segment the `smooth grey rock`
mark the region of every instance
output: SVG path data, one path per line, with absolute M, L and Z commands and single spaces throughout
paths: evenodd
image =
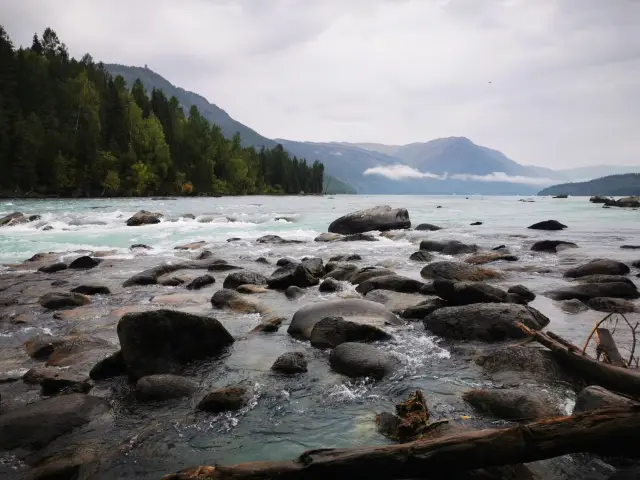
M 402 318 L 410 320 L 422 320 L 431 313 L 441 308 L 448 306 L 447 302 L 440 298 L 435 297 L 426 300 L 418 304 L 405 309 L 400 315 Z
M 402 208 L 392 208 L 388 206 L 378 206 L 370 209 L 362 210 L 351 213 L 337 219 L 331 223 L 328 229 L 329 233 L 336 233 L 345 235 L 358 233 L 362 233 L 375 230 L 384 231 L 410 228 L 411 224 L 408 211 Z
M 410 255 L 409 259 L 413 261 L 420 262 L 426 262 L 424 263 L 430 262 L 434 259 L 433 255 L 425 251 L 420 251 L 414 252 L 414 253 Z
M 66 308 L 72 308 L 89 304 L 91 299 L 83 295 L 77 293 L 55 292 L 45 294 L 39 298 L 39 303 L 45 308 L 52 310 L 56 310 Z
M 196 408 L 211 413 L 220 413 L 226 411 L 233 411 L 238 410 L 245 406 L 249 399 L 249 396 L 246 388 L 238 386 L 233 387 L 228 387 L 219 389 L 212 392 L 205 396 L 198 404 Z
M 586 302 L 588 307 L 594 310 L 602 312 L 625 313 L 632 313 L 638 310 L 637 309 L 636 305 L 630 301 L 618 298 L 597 297 L 590 299 Z
M 608 259 L 597 259 L 590 262 L 568 270 L 564 274 L 564 278 L 576 278 L 594 275 L 625 275 L 630 273 L 630 268 L 624 263 Z
M 450 280 L 437 279 L 433 281 L 433 288 L 436 295 L 443 299 L 451 306 L 467 305 L 477 303 L 504 303 L 507 299 L 507 292 L 493 286 L 480 282 L 454 282 Z
M 562 230 L 567 228 L 567 226 L 555 220 L 549 220 L 545 221 L 539 222 L 528 227 L 529 229 L 540 230 L 555 231 Z
M 240 272 L 235 272 L 228 275 L 225 279 L 223 283 L 223 288 L 234 289 L 241 285 L 249 284 L 260 285 L 267 285 L 267 277 L 261 274 L 249 271 L 244 270 Z
M 468 245 L 456 240 L 439 241 L 433 240 L 423 240 L 420 244 L 420 250 L 432 252 L 438 252 L 447 255 L 452 255 L 472 253 L 476 252 L 478 249 L 477 245 Z
M 371 278 L 362 282 L 356 287 L 356 291 L 364 295 L 371 290 L 380 289 L 404 293 L 415 293 L 428 292 L 432 291 L 431 286 L 426 284 L 423 282 L 406 277 L 394 274 L 390 275 L 384 275 Z
M 319 286 L 319 291 L 325 293 L 337 292 L 344 289 L 343 285 L 338 281 L 332 278 L 325 278 Z
M 464 400 L 481 413 L 487 414 L 501 419 L 519 421 L 527 421 L 558 416 L 562 414 L 560 408 L 553 403 L 554 399 L 540 390 L 534 391 L 527 391 L 519 389 L 491 389 L 489 390 L 474 390 L 467 392 L 463 395 Z
M 586 301 L 592 298 L 601 297 L 626 298 L 632 299 L 640 297 L 637 289 L 627 283 L 607 282 L 609 283 L 591 283 L 581 284 L 564 287 L 547 292 L 546 295 L 554 300 L 566 300 L 577 299 L 582 301 Z
M 197 384 L 192 380 L 182 376 L 167 374 L 157 374 L 141 377 L 136 383 L 136 395 L 138 399 L 146 401 L 158 401 L 181 398 L 189 396 L 197 390 Z
M 444 279 L 462 281 L 483 281 L 502 278 L 503 274 L 496 270 L 460 262 L 444 261 L 430 263 L 425 266 L 420 273 L 423 278 L 434 279 Z
M 55 272 L 66 270 L 68 267 L 65 263 L 61 262 L 57 262 L 46 266 L 44 266 L 38 269 L 39 272 L 48 273 L 57 273 Z
M 126 221 L 127 226 L 137 226 L 151 224 L 155 224 L 160 223 L 160 219 L 163 215 L 160 213 L 154 213 L 143 210 L 141 210 L 131 217 Z
M 542 240 L 534 243 L 531 248 L 531 251 L 540 252 L 556 253 L 560 250 L 568 248 L 576 248 L 579 246 L 572 242 L 557 240 Z
M 381 379 L 393 373 L 400 363 L 396 357 L 389 353 L 379 349 L 372 345 L 361 343 L 347 342 L 339 345 L 332 350 L 329 357 L 329 362 L 332 369 L 337 372 L 353 378 L 364 377 L 370 377 L 376 379 Z
M 379 328 L 370 325 L 348 321 L 345 320 L 341 317 L 326 317 L 316 323 L 312 330 L 310 338 L 310 342 L 313 347 L 320 348 L 333 348 L 343 343 L 350 342 L 367 342 L 384 341 L 392 339 L 393 337 Z
M 443 229 L 440 227 L 432 224 L 424 223 L 423 224 L 419 224 L 415 229 L 415 230 L 420 231 L 437 231 Z

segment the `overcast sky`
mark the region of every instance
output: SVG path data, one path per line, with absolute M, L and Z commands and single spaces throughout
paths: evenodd
M 264 136 L 297 140 L 371 142 L 398 144 L 427 141 L 442 136 L 467 136 L 475 142 L 499 150 L 521 163 L 557 168 L 601 164 L 640 164 L 640 0 L 107 0 L 1 0 L 0 19 L 16 44 L 30 45 L 32 35 L 51 25 L 75 57 L 90 52 L 96 60 L 140 66 L 146 65 L 177 85 L 200 94 Z

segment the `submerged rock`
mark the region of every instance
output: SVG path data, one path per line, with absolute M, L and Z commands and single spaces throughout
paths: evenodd
M 15 212 L 0 218 L 0 227 L 17 225 L 27 223 L 30 221 L 23 213 L 19 212 Z
M 155 224 L 160 223 L 160 219 L 163 215 L 160 213 L 154 213 L 143 210 L 141 210 L 131 217 L 126 221 L 127 226 L 137 226 L 151 224 Z
M 265 313 L 269 310 L 261 305 L 255 303 L 250 300 L 245 298 L 235 290 L 227 289 L 222 289 L 216 292 L 215 292 L 211 299 L 212 306 L 219 309 L 229 309 L 241 313 L 249 314 L 256 313 Z
M 332 278 L 325 278 L 319 286 L 319 291 L 324 293 L 337 292 L 343 290 L 344 286 L 338 281 Z
M 420 262 L 430 262 L 434 259 L 433 255 L 425 251 L 417 251 L 410 255 L 409 259 L 413 261 Z
M 153 285 L 158 283 L 158 278 L 182 269 L 189 268 L 189 264 L 162 264 L 139 273 L 130 278 L 123 283 L 124 288 L 137 285 L 141 286 L 144 285 Z
M 590 308 L 578 299 L 571 299 L 569 300 L 565 300 L 560 302 L 560 306 L 561 310 L 567 313 L 573 314 L 577 314 L 589 309 Z
M 269 333 L 278 331 L 281 325 L 287 319 L 283 317 L 276 314 L 268 314 L 260 320 L 262 321 L 250 332 L 254 333 L 261 332 Z
M 531 251 L 540 252 L 556 253 L 561 250 L 568 248 L 576 248 L 579 246 L 572 242 L 557 240 L 542 240 L 534 243 L 531 248 Z
M 217 319 L 182 312 L 163 309 L 159 310 L 125 314 L 118 323 L 117 332 L 120 342 L 123 359 L 130 377 L 136 379 L 149 375 L 163 373 L 174 373 L 189 362 L 216 356 L 235 341 Z
M 368 344 L 347 342 L 339 345 L 332 350 L 329 357 L 329 362 L 332 369 L 337 372 L 353 378 L 364 377 L 371 377 L 375 379 L 380 379 L 394 372 L 400 363 L 398 359 L 393 355 Z
M 306 293 L 305 289 L 301 288 L 297 286 L 290 286 L 286 288 L 284 292 L 286 297 L 290 300 L 294 300 L 302 296 Z
M 136 395 L 140 400 L 149 401 L 153 401 L 175 399 L 189 396 L 197 390 L 197 384 L 192 380 L 182 376 L 167 374 L 157 374 L 141 377 L 136 383 Z
M 204 251 L 200 252 L 196 258 L 196 260 L 207 260 L 213 258 L 213 252 L 209 250 L 202 250 Z
M 362 257 L 358 254 L 340 254 L 342 255 L 337 255 L 330 258 L 329 262 L 337 262 L 342 261 L 346 262 L 353 261 L 357 261 L 362 260 Z
M 327 317 L 340 317 L 350 321 L 378 326 L 382 326 L 386 324 L 397 325 L 403 323 L 393 313 L 383 306 L 378 303 L 366 300 L 365 299 L 342 299 L 307 305 L 298 310 L 294 315 L 288 329 L 288 333 L 292 336 L 308 340 L 316 323 Z
M 89 256 L 81 256 L 70 263 L 68 267 L 70 269 L 90 269 L 95 267 L 99 265 L 102 261 L 101 259 L 93 258 Z
M 636 285 L 632 280 L 625 276 L 619 275 L 591 275 L 587 276 L 578 278 L 578 282 L 582 284 L 599 283 L 624 283 L 628 284 L 631 288 L 637 289 Z
M 379 289 L 388 290 L 405 293 L 412 293 L 431 292 L 431 286 L 420 281 L 394 274 L 392 275 L 384 275 L 371 278 L 362 282 L 356 287 L 356 291 L 363 295 L 372 290 Z
M 448 303 L 444 300 L 440 298 L 434 297 L 406 309 L 400 314 L 401 317 L 410 320 L 422 320 L 431 313 L 441 308 L 448 306 Z
M 564 278 L 576 278 L 594 275 L 625 275 L 630 273 L 630 268 L 625 264 L 621 262 L 607 259 L 598 259 L 568 270 L 564 274 Z
M 336 233 L 346 235 L 366 232 L 375 230 L 384 231 L 410 228 L 411 224 L 408 211 L 402 208 L 392 208 L 388 206 L 378 206 L 372 208 L 351 213 L 337 219 L 331 223 L 328 229 L 329 233 Z
M 478 249 L 477 245 L 468 245 L 456 240 L 441 241 L 429 240 L 423 240 L 420 244 L 420 250 L 436 252 L 439 252 L 446 255 L 452 255 L 472 253 L 476 252 Z
M 517 326 L 519 322 L 532 329 L 541 330 L 549 323 L 549 319 L 537 310 L 531 307 L 513 304 L 491 303 L 485 303 L 441 308 L 428 315 L 423 321 L 425 328 L 435 334 L 446 338 L 458 340 L 478 340 L 488 342 L 495 342 L 510 339 L 526 338 L 526 334 Z
M 474 390 L 467 392 L 463 395 L 464 400 L 477 410 L 482 413 L 506 420 L 527 421 L 558 416 L 562 414 L 560 408 L 554 404 L 554 399 L 540 391 L 528 391 L 517 389 L 492 389 L 490 390 Z
M 267 285 L 267 277 L 261 274 L 249 271 L 243 270 L 245 271 L 230 273 L 225 279 L 223 283 L 223 288 L 234 289 L 242 285 L 248 284 L 259 285 Z
M 208 242 L 204 241 L 195 241 L 197 242 L 193 242 L 186 244 L 180 245 L 173 248 L 176 250 L 195 250 L 200 248 L 204 246 Z
M 203 275 L 196 278 L 190 283 L 185 287 L 189 290 L 198 290 L 215 283 L 215 278 L 210 275 Z
M 354 233 L 356 234 L 351 234 L 343 236 L 339 241 L 345 242 L 362 241 L 367 241 L 371 242 L 378 241 L 380 240 L 369 234 L 361 233 Z
M 322 233 L 313 240 L 316 242 L 332 242 L 341 240 L 343 236 L 339 234 L 335 233 Z
M 511 382 L 515 380 L 519 383 L 532 380 L 537 382 L 552 383 L 563 381 L 567 376 L 564 370 L 549 350 L 519 345 L 510 345 L 490 352 L 476 358 L 475 362 L 483 367 L 484 372 L 490 374 L 492 378 L 502 381 L 507 381 Z
M 276 244 L 280 245 L 289 244 L 295 244 L 304 243 L 303 241 L 297 240 L 285 239 L 277 235 L 267 235 L 257 238 L 255 242 L 262 244 Z
M 588 283 L 569 286 L 556 289 L 546 293 L 545 295 L 554 300 L 567 300 L 576 299 L 586 301 L 592 298 L 601 297 L 626 298 L 633 299 L 640 297 L 637 289 L 628 283 L 616 282 L 609 282 L 605 283 Z
M 45 266 L 44 266 L 38 269 L 39 272 L 48 273 L 56 273 L 56 272 L 65 270 L 69 267 L 64 263 L 62 262 L 58 262 Z
M 284 374 L 294 374 L 307 372 L 307 361 L 303 353 L 299 352 L 287 352 L 278 357 L 271 368 L 272 371 Z
M 131 249 L 129 250 L 142 249 L 149 250 L 153 248 L 145 244 L 134 244 L 129 247 Z
M 422 277 L 432 279 L 444 279 L 462 281 L 482 281 L 494 279 L 501 279 L 503 276 L 502 272 L 484 267 L 480 267 L 460 262 L 444 261 L 434 262 L 425 266 L 420 273 Z
M 72 308 L 89 304 L 90 303 L 90 299 L 84 295 L 76 293 L 52 292 L 53 293 L 48 293 L 40 297 L 38 301 L 43 307 L 52 310 L 56 310 L 66 308 Z
M 440 227 L 432 224 L 424 223 L 423 224 L 419 224 L 415 229 L 415 230 L 420 231 L 437 231 L 443 229 Z
M 25 406 L 0 415 L 0 449 L 9 450 L 20 448 L 38 449 L 44 447 L 57 438 L 89 422 L 97 416 L 108 411 L 108 403 L 100 398 L 78 393 L 59 396 L 33 402 Z
M 519 261 L 517 256 L 505 253 L 487 252 L 489 253 L 482 253 L 473 255 L 465 259 L 465 263 L 477 265 L 482 265 L 498 261 Z
M 328 272 L 323 278 L 332 278 L 339 281 L 344 281 L 349 280 L 353 278 L 360 272 L 360 268 L 354 264 L 342 264 L 328 263 L 325 270 Z
M 214 391 L 206 395 L 197 405 L 197 409 L 212 413 L 218 413 L 226 411 L 233 411 L 241 409 L 248 401 L 248 393 L 246 388 L 238 386 L 232 387 L 222 388 Z
M 590 299 L 586 302 L 588 307 L 594 310 L 602 312 L 627 313 L 632 313 L 638 310 L 637 309 L 636 305 L 630 301 L 618 298 L 597 297 Z
M 345 320 L 341 317 L 326 317 L 316 323 L 311 331 L 310 340 L 312 346 L 318 348 L 333 348 L 343 343 L 350 342 L 368 342 L 383 341 L 392 339 L 393 337 L 379 328 L 374 326 Z
M 120 350 L 116 352 L 109 355 L 96 363 L 89 373 L 90 378 L 97 381 L 119 376 L 127 375 L 127 368 Z
M 89 378 L 83 375 L 74 372 L 70 370 L 51 366 L 36 366 L 27 371 L 23 377 L 24 383 L 41 385 L 43 395 L 54 395 L 64 391 L 68 393 L 74 392 L 79 393 L 85 393 L 89 391 L 92 386 L 89 382 Z
M 605 408 L 626 407 L 633 405 L 638 405 L 638 402 L 624 396 L 617 394 L 597 385 L 593 385 L 583 389 L 578 393 L 573 411 L 574 414 Z
M 383 267 L 374 266 L 372 267 L 367 267 L 360 269 L 356 271 L 349 277 L 346 280 L 355 285 L 358 285 L 366 281 L 375 277 L 390 275 L 395 275 L 395 272 L 387 268 Z
M 105 286 L 97 285 L 92 285 L 88 284 L 86 285 L 81 285 L 72 289 L 71 292 L 73 293 L 77 293 L 85 295 L 108 295 L 112 293 L 109 288 Z
M 568 228 L 567 226 L 555 220 L 549 220 L 545 221 L 539 222 L 528 227 L 530 229 L 540 230 L 555 231 L 562 230 Z
M 249 284 L 245 284 L 237 287 L 236 290 L 238 293 L 247 294 L 256 294 L 263 293 L 268 292 L 266 291 L 268 290 L 263 287 L 258 285 Z

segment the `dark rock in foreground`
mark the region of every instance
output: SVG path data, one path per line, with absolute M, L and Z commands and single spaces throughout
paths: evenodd
M 136 395 L 140 400 L 153 401 L 175 399 L 189 396 L 197 390 L 197 384 L 192 380 L 188 378 L 176 375 L 166 374 L 159 374 L 145 376 L 139 379 L 136 384 Z
M 236 288 L 241 285 L 249 284 L 260 285 L 267 285 L 267 277 L 261 274 L 253 272 L 247 271 L 242 271 L 240 272 L 235 272 L 228 275 L 225 279 L 223 283 L 223 288 L 227 288 L 232 289 Z
M 90 378 L 97 381 L 115 377 L 118 376 L 122 376 L 127 374 L 127 368 L 120 350 L 104 358 L 96 363 L 89 373 Z
M 557 253 L 559 250 L 569 248 L 576 248 L 579 246 L 572 242 L 563 241 L 559 240 L 543 240 L 534 243 L 531 248 L 532 251 L 540 252 Z
M 437 231 L 443 229 L 440 227 L 432 224 L 424 223 L 423 224 L 419 224 L 415 229 L 415 230 L 420 231 Z
M 539 222 L 528 227 L 530 229 L 540 230 L 555 231 L 562 230 L 568 228 L 567 226 L 555 220 L 549 220 L 545 221 Z
M 66 308 L 72 308 L 89 304 L 91 299 L 83 295 L 76 293 L 52 292 L 53 293 L 48 293 L 39 298 L 39 302 L 43 307 L 52 310 L 56 310 Z
M 288 329 L 288 333 L 292 336 L 309 340 L 315 325 L 324 318 L 329 317 L 341 317 L 346 320 L 378 326 L 382 326 L 386 324 L 397 325 L 402 323 L 394 314 L 382 305 L 378 303 L 361 299 L 340 299 L 307 305 L 298 310 L 294 315 Z
M 305 288 L 319 284 L 320 278 L 324 277 L 324 266 L 321 258 L 309 258 L 294 266 L 285 267 L 281 267 L 274 272 L 271 277 L 267 279 L 267 285 L 271 288 L 279 290 L 284 290 L 291 286 L 295 286 Z
M 408 211 L 402 208 L 392 208 L 388 206 L 378 206 L 370 209 L 353 212 L 337 219 L 331 223 L 328 229 L 329 233 L 336 233 L 346 235 L 358 233 L 362 233 L 375 230 L 384 231 L 410 228 L 411 224 Z
M 97 285 L 81 285 L 76 287 L 71 290 L 72 293 L 77 293 L 85 295 L 107 295 L 112 293 L 109 288 L 105 286 Z
M 605 408 L 624 407 L 638 404 L 638 402 L 624 396 L 617 394 L 597 385 L 593 385 L 585 388 L 578 393 L 573 411 L 574 414 Z
M 329 358 L 329 362 L 332 369 L 337 372 L 353 378 L 364 377 L 371 377 L 375 379 L 380 379 L 394 372 L 400 362 L 396 357 L 389 353 L 379 349 L 372 345 L 361 343 L 348 343 L 341 343 L 331 351 Z
M 566 300 L 577 299 L 582 301 L 586 301 L 592 298 L 601 297 L 623 298 L 634 299 L 640 297 L 637 289 L 628 283 L 616 282 L 610 282 L 606 283 L 588 283 L 560 288 L 546 293 L 546 296 L 555 300 Z
M 248 393 L 245 387 L 234 386 L 236 387 L 229 387 L 216 390 L 205 396 L 198 404 L 196 409 L 206 411 L 212 413 L 218 413 L 226 411 L 233 411 L 241 409 L 248 401 Z
M 189 290 L 198 290 L 215 283 L 215 278 L 210 275 L 203 275 L 196 278 L 190 283 L 185 287 Z
M 460 262 L 443 261 L 439 262 L 434 262 L 427 265 L 422 269 L 420 273 L 422 277 L 430 279 L 444 279 L 462 281 L 482 281 L 502 278 L 503 274 L 499 271 L 483 267 L 480 267 Z
M 160 310 L 126 314 L 120 320 L 117 327 L 117 332 L 120 342 L 123 359 L 130 377 L 137 380 L 143 376 L 162 373 L 174 373 L 189 362 L 216 356 L 235 341 L 217 319 L 164 309 Z
M 526 421 L 554 417 L 562 414 L 559 408 L 552 404 L 554 400 L 540 391 L 527 391 L 516 389 L 492 389 L 490 390 L 472 390 L 463 395 L 464 400 L 480 412 L 505 420 Z
M 151 224 L 155 224 L 160 223 L 160 219 L 163 215 L 160 213 L 154 213 L 143 210 L 141 210 L 131 217 L 126 221 L 127 226 L 137 226 Z
M 271 368 L 272 371 L 284 374 L 294 374 L 307 372 L 307 361 L 303 353 L 299 352 L 287 352 L 278 357 Z
M 410 255 L 409 259 L 413 261 L 420 262 L 426 262 L 424 263 L 430 262 L 434 259 L 433 255 L 425 251 L 417 251 Z
M 342 317 L 326 317 L 316 323 L 311 332 L 310 341 L 312 346 L 318 348 L 333 348 L 343 343 L 350 342 L 370 342 L 390 340 L 392 336 L 375 326 L 359 323 L 344 320 Z
M 7 450 L 18 448 L 40 448 L 45 446 L 55 439 L 89 422 L 97 416 L 108 411 L 108 405 L 106 401 L 100 398 L 83 394 L 75 393 L 37 401 L 20 408 L 8 412 L 0 416 L 0 449 Z
M 65 270 L 68 268 L 66 264 L 62 262 L 58 262 L 50 265 L 44 266 L 38 269 L 39 272 L 48 273 L 56 273 L 56 272 Z
M 27 223 L 30 221 L 23 213 L 19 212 L 15 212 L 0 218 L 0 227 L 7 226 L 12 226 Z
M 101 259 L 93 258 L 89 256 L 81 256 L 70 263 L 68 267 L 70 269 L 90 269 L 95 267 L 99 265 L 102 261 Z
M 516 324 L 521 323 L 534 330 L 541 330 L 549 323 L 549 319 L 537 310 L 531 307 L 513 304 L 485 303 L 441 308 L 428 315 L 423 321 L 425 328 L 435 334 L 446 338 L 458 340 L 477 340 L 489 342 L 495 342 L 510 339 L 526 338 L 526 334 Z
M 594 275 L 625 275 L 630 273 L 630 268 L 625 264 L 618 261 L 607 259 L 597 259 L 568 270 L 564 274 L 564 278 L 576 278 Z
M 319 291 L 325 293 L 337 292 L 344 289 L 343 285 L 338 281 L 332 278 L 325 278 L 319 286 Z

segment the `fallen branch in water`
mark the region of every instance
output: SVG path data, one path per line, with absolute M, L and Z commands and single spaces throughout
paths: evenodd
M 391 480 L 401 478 L 423 478 L 437 472 L 457 472 L 482 468 L 531 462 L 573 453 L 583 452 L 600 454 L 637 455 L 636 443 L 640 441 L 640 406 L 599 410 L 568 417 L 560 417 L 508 428 L 474 431 L 451 435 L 433 440 L 419 440 L 406 444 L 348 449 L 321 449 L 308 451 L 293 461 L 267 462 L 252 462 L 232 466 L 200 467 L 165 476 L 162 480 L 313 480 L 366 478 L 370 480 Z
M 590 382 L 611 390 L 626 394 L 633 397 L 640 397 L 640 372 L 635 369 L 630 369 L 600 362 L 584 353 L 579 349 L 551 332 L 543 332 L 535 331 L 520 323 L 519 327 L 538 342 L 549 349 L 559 361 L 573 368 Z

